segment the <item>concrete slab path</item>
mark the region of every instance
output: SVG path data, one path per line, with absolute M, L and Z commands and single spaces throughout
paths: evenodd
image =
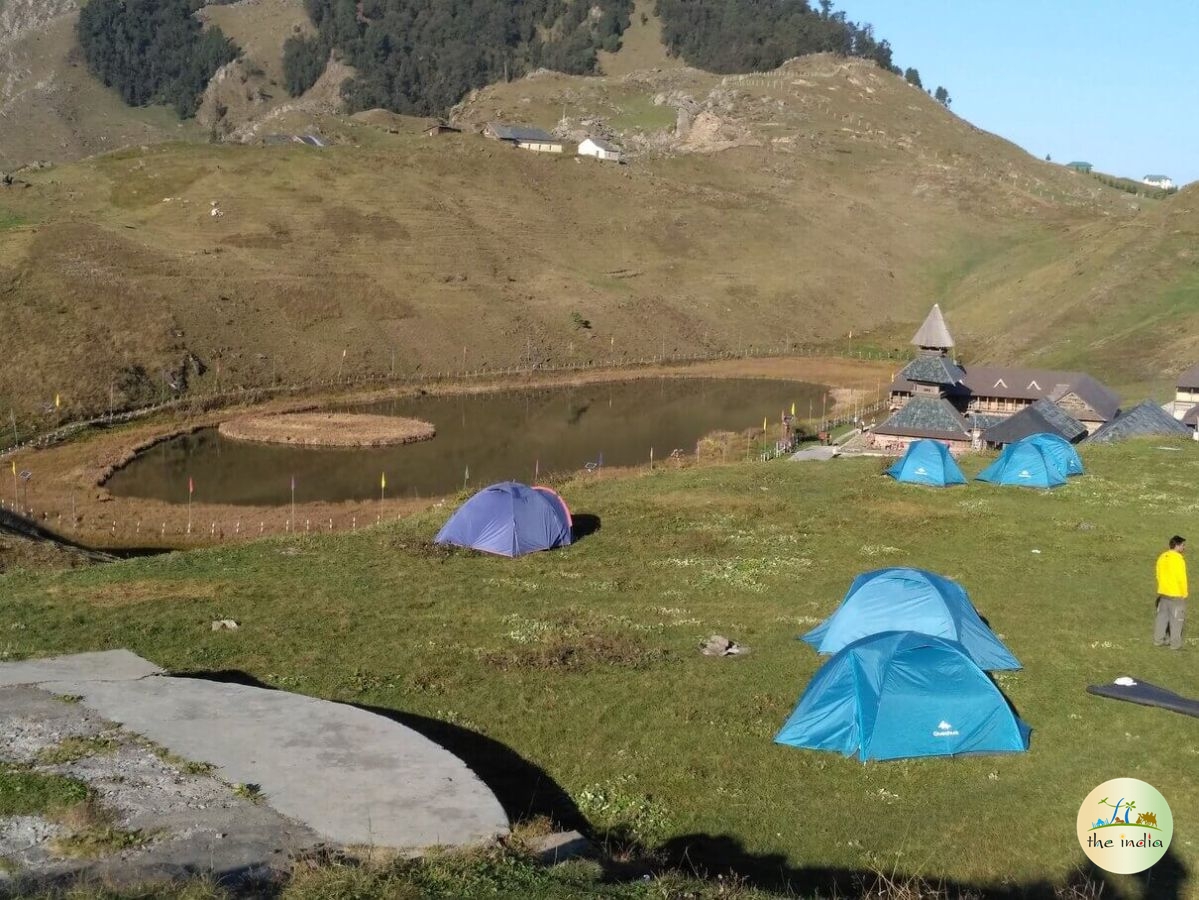
M 825 446 L 821 445 L 804 449 L 796 452 L 789 457 L 790 461 L 807 461 L 811 460 L 824 461 L 829 460 L 835 457 L 839 454 L 839 448 L 832 446 Z
M 59 695 L 76 695 L 89 708 L 189 760 L 213 764 L 219 776 L 228 782 L 259 785 L 266 802 L 279 812 L 307 826 L 324 839 L 342 844 L 409 849 L 477 844 L 508 832 L 508 819 L 494 793 L 458 758 L 406 726 L 354 707 L 286 692 L 235 684 L 166 676 L 153 664 L 123 650 L 0 665 L 0 685 L 32 684 Z

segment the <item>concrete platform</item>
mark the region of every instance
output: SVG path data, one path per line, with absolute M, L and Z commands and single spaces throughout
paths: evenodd
M 827 461 L 839 455 L 839 448 L 835 446 L 816 446 L 797 451 L 789 457 L 789 461 Z
M 477 844 L 508 832 L 508 819 L 495 795 L 461 760 L 411 729 L 383 717 L 350 706 L 281 691 L 160 674 L 162 669 L 124 650 L 0 665 L 0 685 L 30 684 L 60 695 L 74 695 L 98 714 L 144 736 L 185 759 L 215 765 L 219 777 L 231 783 L 258 784 L 267 803 L 278 812 L 306 826 L 326 840 L 343 844 L 409 849 Z

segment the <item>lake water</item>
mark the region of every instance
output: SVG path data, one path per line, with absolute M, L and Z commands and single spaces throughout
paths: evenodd
M 430 441 L 390 448 L 320 449 L 232 441 L 211 428 L 156 445 L 113 475 L 106 486 L 115 495 L 187 503 L 188 477 L 194 479 L 196 502 L 270 506 L 290 503 L 290 480 L 295 477 L 297 502 L 363 500 L 378 498 L 381 474 L 386 473 L 387 496 L 436 496 L 462 489 L 469 469 L 469 487 L 479 487 L 508 479 L 531 482 L 535 472 L 558 473 L 583 469 L 589 462 L 616 466 L 648 463 L 651 446 L 660 461 L 676 449 L 693 454 L 698 439 L 715 430 L 739 431 L 762 425 L 763 416 L 776 428 L 782 412 L 794 403 L 799 417 L 819 413 L 827 390 L 823 386 L 770 380 L 665 378 L 534 390 L 507 391 L 470 395 L 407 397 L 352 409 L 356 411 L 415 417 L 434 423 L 438 434 Z

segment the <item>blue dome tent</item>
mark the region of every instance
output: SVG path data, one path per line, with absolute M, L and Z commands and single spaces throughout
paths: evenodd
M 816 672 L 793 712 L 773 740 L 778 744 L 859 756 L 862 761 L 988 753 L 1021 752 L 1028 750 L 1030 728 L 1017 717 L 999 690 L 957 642 L 910 632 L 888 632 L 867 637 L 842 649 Z
M 901 482 L 941 487 L 952 485 L 963 485 L 967 483 L 960 469 L 947 448 L 943 443 L 931 440 L 919 440 L 911 443 L 903 457 L 888 469 L 886 474 Z
M 450 544 L 509 557 L 569 545 L 572 541 L 570 512 L 561 497 L 549 489 L 534 488 L 515 482 L 506 482 L 490 486 L 476 493 L 453 514 L 436 536 L 435 543 Z
M 977 476 L 977 480 L 1002 485 L 1011 485 L 1038 488 L 1052 488 L 1066 483 L 1066 477 L 1059 469 L 1053 457 L 1038 444 L 1019 441 L 1006 447 L 995 461 Z
M 863 573 L 854 580 L 837 610 L 826 620 L 802 638 L 823 654 L 835 653 L 852 643 L 873 634 L 891 631 L 911 631 L 959 642 L 977 665 L 986 670 L 1018 669 L 1022 666 L 979 616 L 963 587 L 951 579 L 918 568 L 890 567 Z
M 1036 445 L 1057 464 L 1059 471 L 1066 476 L 1072 476 L 1084 474 L 1084 468 L 1080 457 L 1075 447 L 1061 436 L 1045 432 L 1040 432 L 1024 438 L 1016 443 L 1027 443 Z

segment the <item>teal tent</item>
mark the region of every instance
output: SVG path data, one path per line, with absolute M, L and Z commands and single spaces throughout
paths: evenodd
M 1055 463 L 1062 474 L 1066 476 L 1080 475 L 1084 473 L 1084 468 L 1080 457 L 1075 447 L 1061 436 L 1045 432 L 1040 432 L 1026 437 L 1016 443 L 1029 443 L 1040 447 Z
M 886 474 L 901 482 L 941 487 L 966 484 L 966 480 L 946 446 L 941 442 L 930 440 L 916 440 L 909 445 L 903 457 L 888 469 Z
M 863 573 L 854 580 L 837 611 L 802 638 L 822 653 L 835 653 L 854 642 L 874 634 L 890 631 L 912 631 L 959 642 L 974 662 L 984 670 L 1012 670 L 1021 668 L 1020 663 L 982 620 L 961 585 L 946 577 L 917 568 L 891 567 Z
M 888 632 L 867 637 L 842 649 L 816 672 L 793 712 L 773 740 L 778 744 L 859 756 L 862 761 L 988 753 L 1022 752 L 1028 750 L 1030 730 L 1015 714 L 999 690 L 957 642 L 910 632 Z
M 995 461 L 977 476 L 977 480 L 1000 485 L 1012 485 L 1039 488 L 1052 488 L 1066 483 L 1066 476 L 1060 471 L 1054 458 L 1043 448 L 1037 444 L 1020 441 L 1006 447 Z

